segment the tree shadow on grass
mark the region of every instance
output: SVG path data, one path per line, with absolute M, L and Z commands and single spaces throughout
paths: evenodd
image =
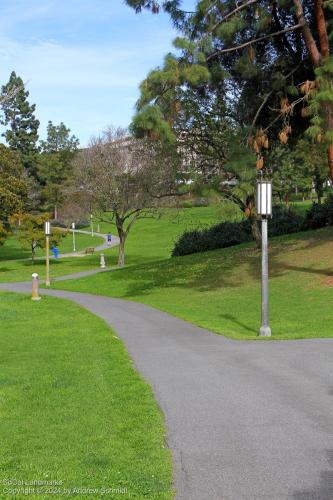
M 122 283 L 125 290 L 124 297 L 135 297 L 149 295 L 153 290 L 173 288 L 189 289 L 204 293 L 216 290 L 222 292 L 229 289 L 260 287 L 261 265 L 261 251 L 255 247 L 253 242 L 219 250 L 166 259 L 131 265 L 119 271 L 114 277 L 121 287 Z M 270 247 L 270 277 L 274 278 L 287 275 L 291 272 L 297 272 L 319 274 L 326 276 L 333 276 L 333 270 L 328 268 L 324 269 L 318 268 L 318 260 L 314 257 L 308 266 L 304 265 L 310 255 L 316 255 L 315 250 L 319 248 L 329 240 L 329 234 L 320 232 L 326 236 L 319 240 L 314 236 L 307 233 L 292 235 L 285 238 L 277 238 L 272 241 Z M 287 261 L 291 257 L 297 259 L 296 263 Z
M 243 323 L 240 321 L 234 316 L 230 314 L 220 314 L 219 316 L 222 318 L 232 322 L 238 326 L 239 326 L 245 330 L 252 333 L 258 334 L 258 330 L 256 330 Z
M 12 268 L 1 267 L 0 269 L 0 273 L 2 273 L 7 272 L 12 270 Z
M 326 250 L 325 245 L 332 242 L 333 228 L 326 230 L 321 230 L 300 233 L 283 238 L 281 237 L 271 240 L 269 247 L 269 259 L 270 277 L 279 277 L 287 275 L 291 272 L 297 272 L 330 277 L 333 276 L 333 266 L 328 268 L 319 267 L 318 264 L 321 260 L 321 248 L 327 258 L 331 251 L 331 249 Z M 252 259 L 248 259 L 249 272 L 253 278 L 258 278 L 258 264 Z M 288 259 L 293 259 L 294 254 L 298 260 L 296 263 L 292 262 L 288 262 Z
M 178 288 L 195 290 L 199 292 L 205 292 L 217 289 L 236 288 L 246 284 L 246 273 L 236 273 L 237 265 L 242 265 L 245 263 L 238 263 L 236 266 L 233 259 L 226 258 L 219 252 L 210 252 L 203 254 L 195 254 L 194 256 L 178 257 L 149 263 L 149 265 L 131 266 L 119 272 L 116 277 L 119 282 L 124 281 L 126 288 L 125 297 L 148 295 L 154 289 Z

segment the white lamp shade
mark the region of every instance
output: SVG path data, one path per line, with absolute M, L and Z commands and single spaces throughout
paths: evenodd
M 265 216 L 272 216 L 272 182 L 265 180 L 259 180 L 257 183 L 257 211 L 258 215 Z
M 51 234 L 51 225 L 49 221 L 46 221 L 45 224 L 45 234 L 46 236 L 50 236 Z

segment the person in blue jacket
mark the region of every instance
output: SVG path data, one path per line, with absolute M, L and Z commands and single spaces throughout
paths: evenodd
M 57 259 L 59 256 L 59 249 L 57 247 L 53 247 L 52 250 L 52 252 L 55 258 Z

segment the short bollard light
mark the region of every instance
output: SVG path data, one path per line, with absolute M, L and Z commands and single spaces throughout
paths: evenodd
M 105 269 L 106 268 L 106 264 L 104 255 L 102 252 L 100 255 L 100 267 L 101 269 Z
M 31 299 L 34 301 L 38 301 L 42 299 L 41 298 L 39 294 L 39 282 L 38 275 L 37 273 L 33 273 L 32 276 L 32 295 Z

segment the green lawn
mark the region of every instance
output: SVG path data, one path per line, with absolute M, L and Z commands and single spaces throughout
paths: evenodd
M 260 252 L 251 244 L 177 258 L 157 258 L 158 249 L 155 255 L 148 246 L 153 242 L 142 231 L 140 240 L 133 237 L 128 249 L 130 265 L 124 269 L 80 279 L 56 284 L 57 288 L 107 295 L 143 302 L 211 330 L 238 339 L 255 339 L 260 325 Z M 333 310 L 332 305 L 333 287 L 333 227 L 321 230 L 272 239 L 270 243 L 270 277 L 271 325 L 274 339 L 291 339 L 307 337 L 333 337 Z M 166 240 L 166 235 L 155 233 L 156 245 L 159 249 L 160 240 Z M 136 244 L 146 258 L 139 257 L 135 265 Z
M 140 220 L 133 227 L 126 245 L 126 268 L 119 270 L 51 285 L 60 288 L 107 295 L 142 302 L 214 331 L 234 338 L 255 339 L 260 325 L 260 252 L 251 244 L 178 258 L 169 258 L 176 237 L 185 230 L 210 225 L 226 218 L 227 212 L 224 207 L 185 208 L 180 211 L 168 210 L 160 220 L 148 219 Z M 311 337 L 333 337 L 333 316 L 331 304 L 333 293 L 331 282 L 333 276 L 332 227 L 322 230 L 272 239 L 270 249 L 270 277 L 271 323 L 273 338 L 280 339 Z M 45 267 L 43 263 L 32 266 L 28 262 L 1 262 L 0 281 L 16 281 L 30 278 L 32 270 L 44 277 Z M 99 257 L 95 255 L 90 257 L 65 259 L 51 262 L 51 273 L 53 277 L 98 267 Z M 114 266 L 117 258 L 117 247 L 106 251 L 107 264 Z M 110 226 L 101 222 L 101 231 L 110 232 Z
M 135 264 L 147 262 L 157 259 L 166 258 L 170 257 L 171 252 L 177 237 L 185 231 L 209 226 L 222 221 L 229 217 L 230 209 L 228 204 L 222 204 L 219 207 L 215 206 L 180 209 L 167 209 L 161 212 L 162 216 L 158 219 L 151 218 L 139 220 L 133 225 L 126 243 L 126 264 Z M 102 232 L 106 233 L 115 228 L 105 223 L 101 223 L 100 226 Z M 111 253 L 116 256 L 118 248 L 114 248 Z
M 291 202 L 291 206 L 301 215 L 305 215 L 308 209 L 310 209 L 312 205 L 312 201 L 308 200 L 303 201 Z
M 27 249 L 22 249 L 19 241 L 14 237 L 10 237 L 5 242 L 3 246 L 0 246 L 0 261 L 23 259 L 31 258 L 31 252 Z M 79 251 L 89 247 L 94 247 L 102 244 L 104 240 L 100 237 L 77 233 L 75 236 L 76 250 Z M 73 251 L 73 238 L 71 233 L 62 238 L 59 247 L 60 253 L 68 253 Z M 45 254 L 45 250 L 39 248 L 36 253 L 37 256 L 42 256 Z
M 79 488 L 127 488 L 127 495 L 98 494 L 94 495 L 72 494 L 70 498 L 102 497 L 106 498 L 169 499 L 173 497 L 171 482 L 172 470 L 170 453 L 165 444 L 165 429 L 162 416 L 149 387 L 134 370 L 121 342 L 103 321 L 69 301 L 46 297 L 39 302 L 33 302 L 25 295 L 0 293 L 1 330 L 0 337 L 1 368 L 0 383 L 0 498 L 25 498 L 26 495 L 13 495 L 7 489 L 6 480 L 30 481 L 37 480 L 60 481 L 59 490 Z M 63 498 L 63 493 L 45 494 L 45 486 L 41 494 L 28 494 L 29 498 Z
M 215 223 L 226 215 L 222 208 L 207 207 L 178 210 L 167 210 L 159 220 L 151 219 L 140 220 L 134 225 L 127 242 L 127 263 L 132 263 L 144 262 L 169 257 L 175 238 L 187 228 L 202 227 Z M 0 282 L 26 281 L 31 279 L 31 274 L 36 271 L 41 279 L 45 279 L 45 262 L 37 260 L 34 265 L 29 261 L 15 261 L 9 259 L 29 257 L 29 253 L 23 254 L 17 242 L 10 238 L 0 250 Z M 99 254 L 89 256 L 51 260 L 51 278 L 82 271 L 93 269 L 99 266 Z M 81 248 L 101 244 L 101 238 L 88 235 L 80 235 Z M 114 266 L 117 262 L 118 248 L 104 250 L 107 266 Z M 68 235 L 64 240 L 64 245 L 61 250 L 65 252 L 71 251 L 72 236 Z M 100 223 L 100 230 L 104 233 L 110 232 L 114 234 L 115 228 L 108 224 Z

